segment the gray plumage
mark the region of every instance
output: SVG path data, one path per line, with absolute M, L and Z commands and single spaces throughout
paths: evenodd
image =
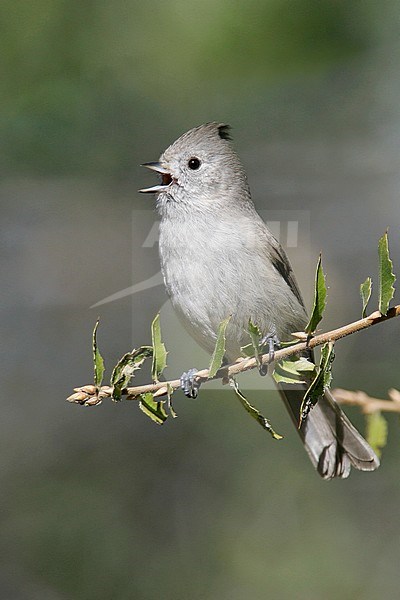
M 218 326 L 228 315 L 232 315 L 227 331 L 226 352 L 228 360 L 234 360 L 240 356 L 240 347 L 249 342 L 247 330 L 249 319 L 258 325 L 264 335 L 275 333 L 281 341 L 289 339 L 292 332 L 303 330 L 307 320 L 307 314 L 291 267 L 284 251 L 257 213 L 252 201 L 246 175 L 237 155 L 230 144 L 227 125 L 209 123 L 186 132 L 162 154 L 158 163 L 147 163 L 149 167 L 161 174 L 161 184 L 147 190 L 157 194 L 156 205 L 161 218 L 159 244 L 160 260 L 166 288 L 176 312 L 186 328 L 196 341 L 209 352 L 213 352 Z M 379 465 L 378 459 L 368 444 L 351 424 L 328 392 L 310 413 L 299 433 L 312 462 L 323 478 L 348 477 L 351 465 L 360 470 L 375 470 Z M 295 423 L 299 421 L 299 410 L 304 390 L 287 386 L 279 390 Z

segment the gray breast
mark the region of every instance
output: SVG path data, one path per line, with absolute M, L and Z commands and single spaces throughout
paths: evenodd
M 232 359 L 238 357 L 240 346 L 248 343 L 247 327 L 249 319 L 256 323 L 264 333 L 275 331 L 282 340 L 292 331 L 301 329 L 305 319 L 304 311 L 282 277 L 273 266 L 266 253 L 259 251 L 259 245 L 255 244 L 254 232 L 249 232 L 241 226 L 241 231 L 234 223 L 219 220 L 212 224 L 189 221 L 179 230 L 179 234 L 169 221 L 162 222 L 160 228 L 160 257 L 166 288 L 176 311 L 189 333 L 208 351 L 213 351 L 219 322 L 232 314 L 227 333 L 227 351 Z

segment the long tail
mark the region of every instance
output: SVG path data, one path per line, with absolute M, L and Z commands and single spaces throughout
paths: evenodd
M 307 452 L 314 466 L 322 477 L 327 480 L 336 477 L 346 478 L 350 475 L 351 466 L 361 471 L 372 471 L 378 468 L 380 463 L 378 458 L 372 449 L 366 441 L 351 423 L 347 417 L 335 401 L 331 393 L 327 390 L 311 411 L 298 431 Z M 305 386 L 278 387 L 294 423 L 298 427 L 300 407 L 305 391 Z

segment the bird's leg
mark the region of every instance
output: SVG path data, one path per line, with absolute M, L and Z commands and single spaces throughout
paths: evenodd
M 265 376 L 268 372 L 268 366 L 274 361 L 275 350 L 280 348 L 280 341 L 277 336 L 275 332 L 270 332 L 263 337 L 259 342 L 260 348 L 267 346 L 269 354 L 269 361 L 267 365 L 261 364 L 259 370 L 260 375 Z
M 181 389 L 188 398 L 195 398 L 198 396 L 198 392 L 200 388 L 201 381 L 195 377 L 198 372 L 198 369 L 192 368 L 182 374 L 180 378 Z M 221 367 L 228 365 L 228 359 L 224 356 Z
M 190 398 L 196 398 L 198 394 L 198 391 L 200 387 L 200 382 L 196 378 L 196 374 L 199 370 L 195 368 L 193 368 L 183 373 L 180 378 L 181 388 L 185 395 Z

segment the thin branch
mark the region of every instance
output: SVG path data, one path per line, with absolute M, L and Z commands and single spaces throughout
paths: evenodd
M 331 331 L 314 336 L 308 341 L 303 341 L 289 347 L 277 350 L 274 355 L 274 360 L 279 361 L 300 353 L 308 348 L 314 348 L 330 341 L 335 341 L 362 330 L 400 315 L 400 304 L 389 310 L 386 316 L 377 311 L 365 318 Z M 102 386 L 99 390 L 92 385 L 88 385 L 73 389 L 75 393 L 66 399 L 70 402 L 88 406 L 99 404 L 104 398 L 111 397 L 113 389 L 109 386 Z M 174 389 L 180 388 L 180 380 L 176 379 L 168 382 L 162 382 L 130 387 L 123 391 L 127 400 L 137 400 L 140 395 L 147 392 L 153 393 L 155 397 L 167 395 L 168 391 L 167 387 Z M 240 358 L 234 363 L 219 370 L 213 379 L 224 379 L 235 376 L 241 373 L 258 367 L 256 358 Z M 209 369 L 204 369 L 196 373 L 196 379 L 201 383 L 208 381 Z M 258 357 L 263 365 L 269 365 L 269 353 Z M 300 338 L 305 339 L 305 335 L 297 334 Z
M 339 404 L 346 405 L 357 406 L 363 414 L 371 414 L 375 412 L 385 412 L 400 413 L 400 391 L 392 388 L 388 392 L 389 400 L 380 399 L 372 397 L 361 391 L 351 391 L 338 388 L 331 391 Z

